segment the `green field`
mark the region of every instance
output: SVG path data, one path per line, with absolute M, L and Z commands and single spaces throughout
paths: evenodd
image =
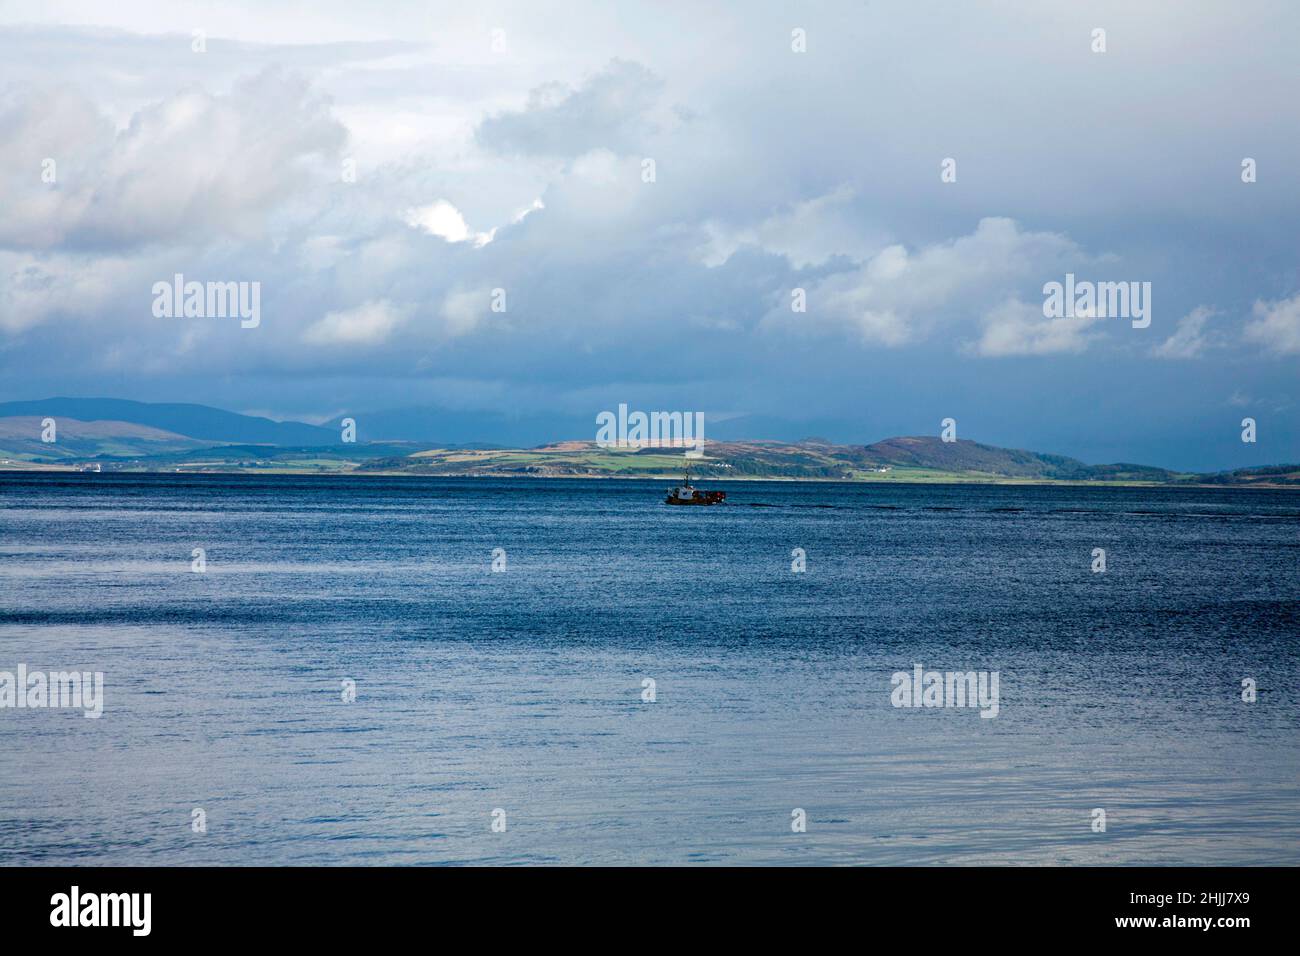
M 707 455 L 688 461 L 678 449 L 608 449 L 591 442 L 570 441 L 529 449 L 430 448 L 395 443 L 312 448 L 241 445 L 136 457 L 99 455 L 79 459 L 56 455 L 37 463 L 26 449 L 0 455 L 11 459 L 0 470 L 85 470 L 97 462 L 104 472 L 405 475 L 439 477 L 631 478 L 679 481 L 688 465 L 692 477 L 703 483 L 730 480 L 791 480 L 902 484 L 964 483 L 1008 485 L 1052 484 L 1101 486 L 1193 485 L 1283 487 L 1300 487 L 1300 470 L 1293 466 L 1275 466 L 1220 475 L 1194 475 L 1134 464 L 1088 466 L 1073 459 L 982 445 L 972 442 L 942 443 L 932 438 L 898 438 L 866 446 L 844 446 L 816 440 L 793 443 L 762 441 L 709 443 Z

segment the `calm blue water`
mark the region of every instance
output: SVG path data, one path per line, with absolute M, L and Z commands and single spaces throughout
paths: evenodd
M 53 475 L 0 477 L 0 670 L 103 670 L 107 702 L 98 721 L 69 710 L 0 709 L 0 864 L 901 863 L 1300 864 L 1300 493 L 1245 491 L 731 483 L 726 507 L 684 510 L 659 504 L 667 483 L 630 481 Z M 890 675 L 919 663 L 936 670 L 998 670 L 1001 712 L 892 708 Z M 1089 571 L 1095 547 L 1107 549 L 1108 572 Z M 807 833 L 791 833 L 791 809 L 807 811 Z M 1243 703 L 1240 680 L 1257 679 L 1258 701 Z M 794 547 L 806 549 L 807 572 L 790 572 Z M 1106 809 L 1107 832 L 1091 832 L 1092 809 Z M 207 572 L 190 571 L 194 547 L 206 549 Z M 207 833 L 191 831 L 192 809 L 206 811 Z M 506 810 L 506 832 L 491 832 L 493 809 Z M 356 702 L 342 702 L 342 679 L 356 680 Z M 506 571 L 491 571 L 493 548 L 505 549 Z M 641 701 L 643 679 L 655 680 L 657 701 Z

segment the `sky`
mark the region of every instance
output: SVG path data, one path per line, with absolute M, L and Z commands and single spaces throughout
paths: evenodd
M 703 411 L 711 423 L 751 421 L 757 437 L 868 442 L 899 434 L 939 434 L 942 418 L 956 419 L 958 437 L 1082 458 L 1205 470 L 1300 461 L 1300 242 L 1300 61 L 1294 54 L 1300 10 L 1293 2 L 974 2 L 594 3 L 0 2 L 0 400 L 95 396 L 203 404 L 304 422 L 423 406 L 465 421 L 525 418 L 554 438 L 594 438 L 597 413 L 612 409 Z M 1078 281 L 1150 283 L 1150 325 L 1098 313 L 1054 320 L 1043 315 L 1045 283 Z M 157 315 L 155 284 L 186 281 L 258 283 L 261 315 L 255 328 L 230 317 Z M 1245 417 L 1256 419 L 1256 443 L 1241 441 Z

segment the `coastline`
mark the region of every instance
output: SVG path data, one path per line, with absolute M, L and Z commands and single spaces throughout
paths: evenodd
M 623 480 L 672 483 L 678 479 L 673 475 L 639 473 L 609 474 L 470 472 L 413 472 L 408 470 L 292 468 L 200 468 L 178 469 L 124 468 L 98 472 L 88 471 L 83 467 L 33 462 L 25 467 L 0 466 L 0 476 L 43 474 L 121 475 L 250 476 L 391 478 L 537 480 Z M 940 485 L 1114 488 L 1186 488 L 1190 489 L 1300 491 L 1300 487 L 1293 484 L 1262 481 L 1221 483 L 1188 480 L 1172 482 L 1129 480 L 1092 480 L 1033 478 L 971 474 L 929 474 L 850 478 L 781 475 L 714 477 L 701 478 L 701 482 L 737 484 L 769 482 L 865 486 Z

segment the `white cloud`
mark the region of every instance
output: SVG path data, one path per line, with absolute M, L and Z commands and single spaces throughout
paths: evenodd
M 575 158 L 570 169 L 570 180 L 596 186 L 608 186 L 618 184 L 620 177 L 620 160 L 613 151 L 598 147 Z
M 575 89 L 556 83 L 547 83 L 533 89 L 523 110 L 503 112 L 486 119 L 479 125 L 476 135 L 478 142 L 487 148 L 503 153 L 563 157 L 574 157 L 597 148 L 607 148 L 620 153 L 627 152 L 644 140 L 649 129 L 648 117 L 663 84 L 653 73 L 638 63 L 615 59 Z
M 335 266 L 343 260 L 347 253 L 346 244 L 343 237 L 335 235 L 322 235 L 305 238 L 300 249 L 300 260 L 305 268 L 311 271 L 321 271 Z
M 1289 355 L 1300 354 L 1300 293 L 1288 299 L 1273 302 L 1257 301 L 1253 308 L 1254 319 L 1245 326 L 1244 335 L 1247 340 L 1261 345 L 1267 350 L 1279 355 Z
M 311 164 L 336 155 L 345 138 L 345 131 L 303 79 L 275 68 L 238 82 L 229 95 L 215 95 L 193 87 L 136 111 L 120 131 L 81 95 L 67 90 L 44 91 L 10 88 L 0 100 L 0 153 L 12 161 L 9 174 L 0 178 L 0 205 L 7 209 L 0 221 L 0 245 L 32 249 L 62 246 L 123 248 L 170 240 L 207 241 L 220 235 L 248 239 L 264 235 L 268 214 L 311 181 Z M 43 159 L 55 160 L 55 183 L 40 180 Z
M 544 209 L 545 205 L 540 197 L 532 202 L 529 206 L 522 209 L 516 213 L 512 220 L 513 223 L 517 224 L 521 222 L 533 212 Z
M 463 216 L 457 208 L 448 201 L 440 199 L 429 205 L 408 210 L 404 217 L 407 224 L 452 243 L 470 242 L 476 247 L 480 247 L 492 241 L 495 233 L 495 228 L 487 232 L 471 232 Z
M 1017 299 L 1010 299 L 984 314 L 984 333 L 969 351 L 984 357 L 1030 356 L 1080 352 L 1086 349 L 1091 338 L 1085 331 L 1100 319 L 1093 317 L 1082 317 L 1055 319 L 1045 318 L 1041 303 L 1025 303 Z
M 491 293 L 489 289 L 481 289 L 451 292 L 445 299 L 442 310 L 446 330 L 450 336 L 465 335 L 474 330 L 488 312 Z
M 1204 306 L 1199 306 L 1180 320 L 1173 335 L 1152 350 L 1152 354 L 1157 357 L 1168 359 L 1190 359 L 1200 356 L 1209 346 L 1210 342 L 1205 330 L 1208 320 L 1215 314 L 1214 310 Z
M 404 320 L 403 310 L 395 307 L 386 299 L 364 303 L 351 309 L 329 313 L 306 329 L 302 336 L 303 341 L 316 345 L 374 345 L 383 343 Z
M 792 313 L 788 297 L 765 317 L 762 324 L 769 329 L 816 331 L 845 330 L 864 343 L 895 347 L 923 339 L 939 327 L 961 325 L 980 315 L 978 303 L 992 301 L 1005 304 L 981 316 L 985 329 L 974 355 L 1040 354 L 1081 349 L 1087 343 L 1078 326 L 1047 327 L 1039 304 L 1037 323 L 1017 306 L 1005 305 L 1024 287 L 1041 287 L 1042 276 L 1057 274 L 1065 265 L 1089 260 L 1068 237 L 1054 233 L 1024 231 L 1010 218 L 984 218 L 973 233 L 911 252 L 902 244 L 889 245 L 852 270 L 833 274 L 807 283 L 807 313 Z
M 134 282 L 143 290 L 147 287 L 136 263 L 122 257 L 105 256 L 87 260 L 83 257 L 6 252 L 0 249 L 0 329 L 12 333 L 20 332 L 55 316 L 70 318 L 98 312 L 111 302 L 117 290 Z M 140 302 L 148 303 L 142 293 Z
M 404 221 L 410 226 L 453 243 L 468 242 L 478 249 L 493 241 L 499 227 L 495 227 L 485 232 L 475 232 L 470 229 L 461 212 L 448 201 L 440 199 L 426 206 L 409 209 L 404 216 Z M 532 213 L 546 207 L 539 197 L 529 206 L 515 213 L 511 220 L 512 224 L 518 224 Z
M 744 245 L 751 245 L 787 257 L 792 264 L 800 268 L 825 261 L 836 254 L 859 260 L 866 259 L 884 245 L 883 233 L 864 224 L 854 208 L 855 191 L 846 185 L 809 200 L 792 203 L 753 225 L 733 227 L 713 219 L 703 223 L 709 240 L 701 250 L 701 259 L 708 266 L 719 266 Z

